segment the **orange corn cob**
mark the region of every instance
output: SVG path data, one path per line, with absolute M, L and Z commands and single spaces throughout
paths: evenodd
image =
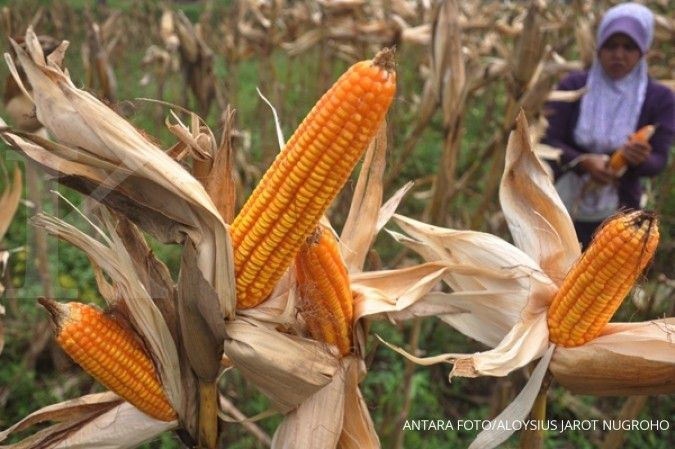
M 646 125 L 641 128 L 632 134 L 628 139 L 630 143 L 638 142 L 647 143 L 654 133 L 656 128 L 654 125 Z M 609 162 L 609 167 L 615 171 L 618 172 L 627 167 L 627 163 L 621 150 L 617 150 L 612 155 Z
M 66 353 L 87 372 L 108 388 L 151 417 L 164 421 L 172 421 L 178 417 L 163 392 L 158 376 L 152 361 L 134 335 L 126 328 L 121 326 L 116 320 L 95 307 L 75 302 L 64 304 L 47 299 L 39 299 L 40 303 L 49 311 L 56 330 L 56 340 Z
M 548 325 L 551 342 L 568 347 L 581 345 L 597 337 L 616 311 L 653 255 L 659 240 L 658 221 L 652 214 L 642 211 L 617 215 L 607 221 L 594 237 L 590 246 L 565 278 L 548 311 Z
M 353 301 L 348 274 L 340 253 L 336 239 L 330 230 L 320 226 L 308 238 L 298 253 L 296 260 L 297 281 L 301 298 L 301 311 L 310 333 L 314 339 L 337 346 L 343 356 L 351 353 L 352 339 Z
M 342 187 L 380 125 L 395 93 L 395 76 L 392 51 L 386 49 L 379 52 L 373 59 L 356 63 L 344 74 L 317 103 L 300 125 L 264 176 L 232 224 L 231 233 L 233 243 L 237 293 L 237 305 L 240 309 L 253 307 L 265 300 L 277 282 L 289 266 L 306 237 L 310 234 L 329 205 Z

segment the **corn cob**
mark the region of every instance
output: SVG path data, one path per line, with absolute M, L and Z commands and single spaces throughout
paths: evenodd
M 176 420 L 176 414 L 163 392 L 157 373 L 152 361 L 132 332 L 118 323 L 115 319 L 92 306 L 74 302 L 63 304 L 41 297 L 40 302 L 49 312 L 55 326 L 56 340 L 66 353 L 87 372 L 108 388 L 151 417 L 164 421 Z
M 594 237 L 590 246 L 570 272 L 566 276 L 548 311 L 548 326 L 551 341 L 562 346 L 572 347 L 581 345 L 597 337 L 608 322 L 634 284 L 636 280 L 653 256 L 659 239 L 658 224 L 656 217 L 644 210 L 618 215 L 608 220 Z
M 371 60 L 356 63 L 344 74 L 317 103 L 300 125 L 264 176 L 232 224 L 231 233 L 233 243 L 237 292 L 237 307 L 250 308 L 264 301 L 292 261 L 306 237 L 310 234 L 329 205 L 342 187 L 380 125 L 395 92 L 395 76 L 392 51 L 384 49 Z
M 314 339 L 337 346 L 343 356 L 351 353 L 352 338 L 353 304 L 348 274 L 340 253 L 337 242 L 331 231 L 319 225 L 307 240 L 296 256 L 296 267 L 297 281 L 301 298 L 301 313 L 304 318 L 310 333 Z
M 636 142 L 647 143 L 655 131 L 656 127 L 653 125 L 646 125 L 641 128 L 629 136 L 629 142 L 633 143 Z M 616 172 L 620 172 L 627 167 L 627 163 L 621 150 L 617 150 L 612 155 L 609 162 L 609 167 Z

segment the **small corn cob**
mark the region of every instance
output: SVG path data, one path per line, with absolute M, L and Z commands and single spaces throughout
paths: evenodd
M 240 309 L 253 307 L 264 301 L 289 266 L 306 237 L 310 234 L 329 205 L 342 187 L 380 125 L 394 96 L 396 77 L 393 68 L 393 52 L 386 49 L 379 52 L 373 59 L 356 63 L 344 74 L 317 103 L 300 125 L 264 176 L 232 224 L 231 233 L 233 243 L 237 293 L 237 305 Z
M 307 239 L 296 257 L 296 267 L 297 281 L 301 298 L 301 311 L 310 333 L 314 339 L 337 346 L 343 356 L 351 353 L 352 339 L 353 301 L 348 274 L 340 253 L 337 242 L 331 231 L 320 225 Z
M 49 312 L 55 326 L 56 340 L 66 353 L 87 372 L 108 388 L 151 417 L 164 421 L 171 421 L 177 418 L 175 412 L 165 396 L 153 363 L 133 334 L 114 319 L 92 306 L 74 302 L 64 304 L 41 297 L 40 302 Z
M 548 325 L 551 342 L 568 347 L 579 346 L 597 337 L 616 311 L 655 252 L 659 237 L 657 218 L 650 213 L 641 211 L 618 215 L 608 220 L 594 237 L 590 246 L 565 278 L 548 311 Z
M 656 128 L 654 125 L 646 125 L 641 128 L 629 136 L 629 143 L 638 142 L 647 143 L 654 133 Z M 623 170 L 628 166 L 621 150 L 613 152 L 609 162 L 609 167 L 617 173 Z

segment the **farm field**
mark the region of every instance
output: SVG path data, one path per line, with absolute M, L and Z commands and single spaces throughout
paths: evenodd
M 517 196 L 500 200 L 500 190 L 518 193 L 518 181 L 501 180 L 507 163 L 523 171 L 524 186 L 547 177 L 543 164 L 531 162 L 558 157 L 555 149 L 539 143 L 547 125 L 547 100 L 565 96 L 555 86 L 566 73 L 587 68 L 592 62 L 594 31 L 602 12 L 616 2 L 517 2 L 381 0 L 261 1 L 8 1 L 0 1 L 0 29 L 18 42 L 21 57 L 7 38 L 0 41 L 6 60 L 34 67 L 21 74 L 39 109 L 37 114 L 4 62 L 0 68 L 4 89 L 0 150 L 0 401 L 0 447 L 40 447 L 36 432 L 58 439 L 81 428 L 91 436 L 107 412 L 111 423 L 128 411 L 65 353 L 54 338 L 50 316 L 37 298 L 82 302 L 110 309 L 144 351 L 154 354 L 147 366 L 160 367 L 159 386 L 185 401 L 177 413 L 182 429 L 154 422 L 138 432 L 138 448 L 166 449 L 197 446 L 248 449 L 316 442 L 317 448 L 375 447 L 374 433 L 383 449 L 467 448 L 485 426 L 512 402 L 538 372 L 536 359 L 500 376 L 451 377 L 453 356 L 428 366 L 411 362 L 393 347 L 419 358 L 486 351 L 513 309 L 503 298 L 527 295 L 545 271 L 537 259 L 528 267 L 520 256 L 536 245 L 510 233 Z M 273 231 L 248 236 L 237 226 L 262 229 L 263 213 L 240 225 L 234 220 L 279 152 L 302 151 L 305 140 L 281 149 L 322 95 L 356 62 L 371 59 L 383 86 L 354 102 L 378 101 L 343 120 L 380 115 L 363 143 L 357 135 L 344 148 L 328 147 L 324 160 L 338 153 L 331 174 L 353 157 L 344 185 L 326 205 L 325 216 L 343 243 L 335 252 L 347 268 L 329 279 L 344 277 L 347 309 L 339 298 L 312 306 L 302 301 L 320 287 L 303 288 L 302 256 L 326 234 L 314 230 L 323 210 L 311 222 L 298 217 L 290 229 L 308 228 L 287 263 L 270 285 L 271 300 L 244 306 L 240 275 L 245 238 L 267 246 Z M 553 369 L 543 371 L 535 409 L 522 420 L 542 420 L 548 427 L 516 431 L 499 448 L 675 448 L 674 362 L 639 365 L 628 355 L 621 363 L 640 381 L 668 384 L 643 388 L 603 382 L 602 369 L 578 365 L 564 387 L 557 375 Z M 651 322 L 672 339 L 675 313 L 675 167 L 672 152 L 666 169 L 646 185 L 646 207 L 658 216 L 660 237 L 653 257 L 611 322 Z M 656 15 L 655 38 L 648 59 L 651 76 L 675 89 L 675 22 L 669 1 L 644 1 Z M 3 431 L 44 406 L 98 393 L 90 409 L 76 407 L 3 435 Z M 483 312 L 492 319 L 479 324 L 463 306 L 439 302 L 457 292 L 481 290 L 496 301 Z M 524 235 L 541 237 L 552 203 L 544 201 L 543 213 L 525 192 L 523 223 L 540 223 Z M 458 233 L 457 242 L 419 222 L 443 228 L 492 234 L 475 254 L 473 234 Z M 37 47 L 59 56 L 63 39 L 70 42 L 61 62 L 35 63 Z M 290 200 L 278 201 L 276 213 L 295 214 Z M 271 179 L 261 205 L 282 190 Z M 585 382 L 607 390 L 602 394 L 579 393 Z M 286 251 L 275 248 L 262 265 L 273 265 Z M 318 400 L 314 394 L 330 381 L 336 390 Z M 343 118 L 338 107 L 319 126 Z M 183 375 L 164 367 L 173 356 Z M 557 236 L 551 247 L 565 249 L 565 236 Z M 66 422 L 63 434 L 53 429 L 59 418 Z M 515 241 L 522 251 L 501 250 Z M 289 169 L 277 178 L 296 180 Z M 148 303 L 119 299 L 146 296 Z M 110 425 L 112 436 L 126 427 Z M 9 205 L 16 191 L 16 212 Z M 157 347 L 173 348 L 157 356 Z M 315 135 L 305 147 L 322 140 Z

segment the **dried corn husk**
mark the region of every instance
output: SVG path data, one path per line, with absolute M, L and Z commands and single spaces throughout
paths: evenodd
M 7 449 L 19 449 L 38 448 L 61 449 L 72 448 L 132 449 L 160 433 L 176 427 L 177 423 L 160 421 L 146 415 L 113 393 L 107 392 L 85 396 L 46 407 L 31 414 L 13 426 L 0 433 L 0 443 L 12 434 L 46 421 L 58 422 L 17 443 L 1 447 Z
M 85 192 L 92 193 L 101 200 L 128 213 L 143 228 L 164 242 L 181 242 L 187 237 L 196 243 L 199 249 L 198 265 L 204 276 L 216 289 L 222 316 L 231 316 L 234 308 L 233 277 L 221 275 L 231 269 L 227 251 L 229 239 L 222 219 L 201 184 L 127 122 L 90 95 L 76 88 L 70 79 L 58 66 L 67 45 L 63 44 L 45 61 L 34 33 L 29 28 L 26 37 L 30 55 L 15 46 L 17 54 L 32 86 L 38 118 L 60 143 L 53 142 L 31 134 L 17 133 L 6 130 L 1 135 L 13 146 L 49 169 L 63 176 L 62 181 Z
M 561 385 L 578 394 L 611 395 L 673 394 L 675 390 L 675 353 L 672 340 L 675 335 L 675 317 L 641 323 L 611 323 L 606 327 L 601 336 L 585 345 L 574 348 L 558 348 L 555 353 L 550 368 L 556 379 Z

